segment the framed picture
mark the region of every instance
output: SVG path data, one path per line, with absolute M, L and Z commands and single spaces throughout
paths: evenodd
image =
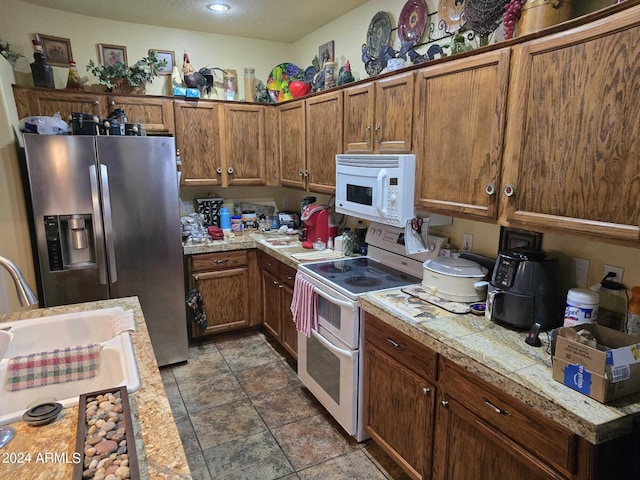
M 73 59 L 70 40 L 66 38 L 37 34 L 40 41 L 48 63 L 51 65 L 67 67 L 69 66 L 69 62 Z
M 329 61 L 333 62 L 335 58 L 334 53 L 334 42 L 333 40 L 324 44 L 319 47 L 319 53 L 318 57 L 321 69 L 325 62 Z
M 500 251 L 513 249 L 514 248 L 523 247 L 540 250 L 541 249 L 542 243 L 542 233 L 518 229 L 506 227 L 502 226 L 500 230 L 500 240 L 499 249 Z
M 148 51 L 150 52 L 155 51 L 159 60 L 164 60 L 168 63 L 161 69 L 159 69 L 157 73 L 160 75 L 171 75 L 173 67 L 175 64 L 175 55 L 174 51 L 152 49 Z
M 99 58 L 101 64 L 106 65 L 112 65 L 119 62 L 127 64 L 127 54 L 126 47 L 122 46 L 105 44 L 98 44 Z

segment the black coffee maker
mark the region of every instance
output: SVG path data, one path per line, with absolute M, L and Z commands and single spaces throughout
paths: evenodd
M 542 331 L 562 326 L 565 306 L 566 287 L 557 256 L 546 253 L 542 250 L 525 248 L 517 248 L 500 252 L 488 290 L 486 311 L 486 317 L 501 325 L 520 330 L 529 330 L 536 322 L 541 325 Z

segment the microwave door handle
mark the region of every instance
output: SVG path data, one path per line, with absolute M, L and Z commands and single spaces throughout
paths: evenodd
M 337 347 L 326 339 L 326 338 L 321 335 L 315 330 L 311 330 L 311 335 L 316 339 L 324 346 L 331 351 L 337 355 L 348 358 L 353 360 L 354 354 L 353 352 Z
M 315 288 L 313 293 L 317 293 L 320 297 L 321 296 L 333 304 L 346 308 L 352 309 L 353 311 L 354 307 L 353 303 L 339 300 L 327 294 L 316 288 Z
M 378 188 L 374 189 L 374 197 L 373 201 L 376 209 L 380 216 L 386 216 L 386 212 L 383 207 L 383 202 L 384 194 L 383 196 L 384 184 L 384 180 L 387 176 L 387 170 L 383 168 L 378 172 L 377 179 Z

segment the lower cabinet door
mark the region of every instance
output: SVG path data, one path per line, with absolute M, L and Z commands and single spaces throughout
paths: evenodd
M 293 298 L 293 289 L 284 283 L 281 292 L 280 300 L 281 306 L 281 314 L 280 314 L 282 322 L 281 329 L 281 341 L 283 346 L 297 359 L 297 350 L 298 336 L 297 331 L 290 308 Z
M 280 339 L 281 334 L 280 289 L 280 284 L 277 278 L 267 270 L 262 271 L 263 304 L 264 326 L 275 338 Z
M 433 480 L 500 480 L 515 479 L 540 480 L 561 479 L 565 477 L 539 461 L 528 452 L 513 442 L 455 401 L 444 396 L 437 408 L 436 429 L 434 440 L 434 457 Z
M 248 297 L 250 296 L 249 285 L 249 271 L 247 267 L 192 274 L 194 281 L 203 296 L 208 327 L 204 330 L 200 329 L 197 325 L 193 325 L 193 336 L 197 337 L 219 332 L 236 329 L 250 325 L 250 317 Z
M 365 346 L 364 369 L 364 428 L 378 445 L 382 447 L 411 477 L 417 479 L 428 478 L 431 466 L 435 388 L 418 376 L 367 342 Z

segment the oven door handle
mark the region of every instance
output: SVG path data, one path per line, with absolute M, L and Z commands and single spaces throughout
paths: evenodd
M 316 339 L 328 349 L 334 353 L 341 356 L 346 357 L 353 360 L 354 353 L 348 350 L 341 349 L 330 342 L 324 337 L 315 330 L 311 330 L 311 335 Z
M 314 292 L 321 296 L 330 302 L 339 306 L 347 308 L 354 310 L 354 304 L 351 302 L 342 301 L 335 298 L 330 295 L 325 293 L 319 289 L 318 288 L 314 288 Z

